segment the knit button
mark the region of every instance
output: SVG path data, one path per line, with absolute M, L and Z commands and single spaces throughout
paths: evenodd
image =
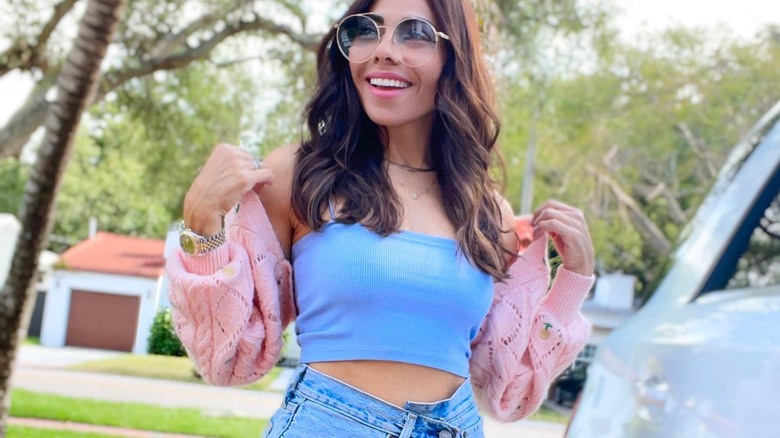
M 447 430 L 443 430 L 439 432 L 439 438 L 453 438 L 451 432 Z

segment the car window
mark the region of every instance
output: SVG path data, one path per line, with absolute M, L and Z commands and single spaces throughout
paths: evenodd
M 780 193 L 773 200 L 760 219 L 758 224 L 752 232 L 747 249 L 738 260 L 734 273 L 726 285 L 726 289 L 731 289 L 753 287 L 762 287 L 780 284 Z
M 727 246 L 724 253 L 713 268 L 701 291 L 700 296 L 716 291 L 768 286 L 780 284 L 780 167 L 758 197 L 752 209 L 744 219 L 740 227 Z

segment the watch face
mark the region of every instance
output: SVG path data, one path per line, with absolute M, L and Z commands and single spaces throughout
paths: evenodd
M 191 254 L 196 254 L 196 240 L 193 236 L 183 232 L 180 236 L 180 246 L 186 253 Z

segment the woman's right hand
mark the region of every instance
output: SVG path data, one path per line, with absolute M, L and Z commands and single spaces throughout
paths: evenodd
M 213 236 L 220 232 L 222 225 L 222 218 L 238 203 L 245 193 L 259 185 L 271 184 L 275 178 L 272 171 L 264 167 L 256 168 L 256 158 L 246 151 L 227 144 L 219 144 L 214 149 L 211 155 L 194 181 L 185 197 L 183 211 L 184 225 L 200 235 L 205 236 Z

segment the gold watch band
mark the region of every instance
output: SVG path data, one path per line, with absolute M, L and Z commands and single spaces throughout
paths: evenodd
M 188 254 L 197 256 L 204 255 L 222 246 L 226 241 L 226 236 L 223 216 L 222 221 L 222 227 L 219 233 L 215 235 L 207 237 L 202 236 L 192 230 L 192 229 L 185 227 L 183 220 L 182 222 L 182 229 L 180 232 L 180 245 L 183 251 Z

